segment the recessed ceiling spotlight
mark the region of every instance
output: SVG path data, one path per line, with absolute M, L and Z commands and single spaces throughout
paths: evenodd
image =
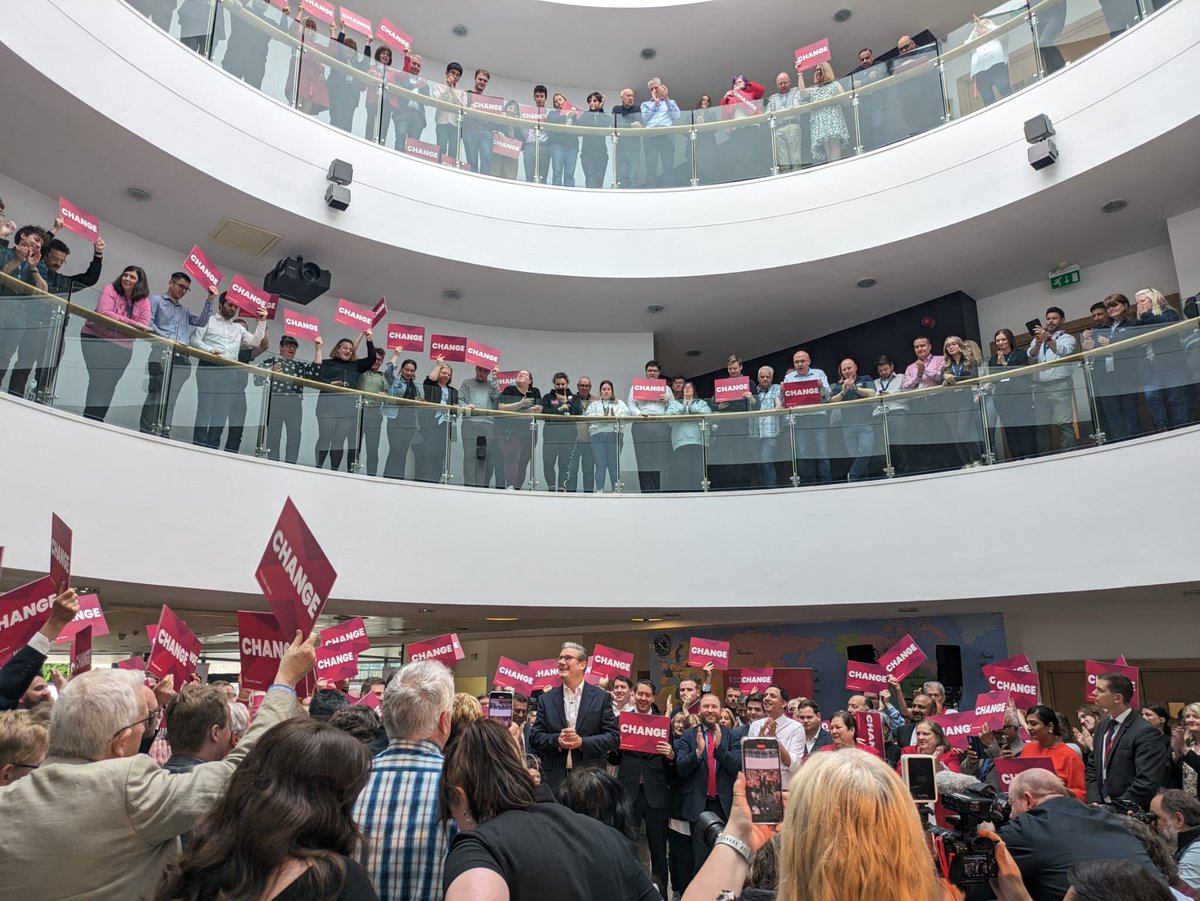
M 459 24 L 452 28 L 452 33 L 456 36 L 461 38 L 467 36 L 468 33 L 467 26 Z
M 651 304 L 646 307 L 646 312 L 653 314 L 657 314 L 662 312 L 665 310 L 665 306 L 657 304 Z
M 877 279 L 870 277 L 860 279 L 856 283 L 857 287 L 862 289 L 874 287 L 877 283 Z
M 690 357 L 697 357 L 701 355 L 702 351 L 698 349 L 690 349 L 685 352 L 685 356 Z
M 1107 213 L 1113 213 L 1121 211 L 1128 207 L 1128 201 L 1121 199 L 1115 199 L 1107 202 L 1101 207 L 1102 212 Z
M 842 23 L 848 21 L 852 16 L 852 12 L 850 9 L 842 8 L 835 12 L 833 17 L 835 22 Z
M 518 621 L 519 617 L 485 617 L 485 620 L 491 622 L 513 622 Z
M 420 614 L 432 614 L 436 612 L 435 608 L 418 608 L 417 612 Z
M 137 186 L 131 186 L 127 188 L 127 194 L 137 202 L 144 202 L 150 199 L 151 195 L 150 191 L 144 188 Z
M 442 299 L 452 301 L 461 299 L 462 293 L 456 289 L 446 289 L 441 292 Z
M 646 47 L 641 50 L 640 53 L 641 58 L 645 60 L 650 60 L 655 58 L 657 54 L 656 48 Z

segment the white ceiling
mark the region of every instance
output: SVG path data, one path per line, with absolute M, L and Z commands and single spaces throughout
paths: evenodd
M 734 74 L 743 74 L 770 87 L 779 70 L 792 71 L 795 49 L 828 37 L 835 70 L 841 75 L 856 67 L 859 48 L 871 45 L 880 54 L 895 46 L 899 35 L 928 29 L 940 37 L 969 21 L 982 8 L 965 0 L 906 0 L 884 3 L 855 0 L 755 0 L 751 3 L 728 0 L 682 3 L 615 0 L 611 3 L 556 3 L 543 0 L 506 0 L 502 3 L 477 0 L 399 7 L 390 0 L 355 0 L 348 6 L 377 22 L 382 14 L 413 35 L 415 50 L 437 61 L 458 60 L 468 71 L 485 66 L 496 76 L 559 87 L 598 89 L 630 85 L 644 95 L 646 80 L 660 75 L 682 107 L 692 105 L 702 92 L 726 91 Z M 853 16 L 843 24 L 834 21 L 835 12 L 848 8 Z M 658 52 L 652 61 L 642 60 L 641 51 L 649 46 Z M 468 29 L 465 38 L 452 33 L 458 24 Z
M 648 280 L 571 278 L 490 269 L 394 249 L 366 238 L 350 239 L 304 217 L 289 214 L 185 166 L 153 146 L 153 116 L 131 117 L 132 133 L 56 88 L 53 82 L 0 45 L 0 80 L 38 99 L 20 108 L 21 127 L 0 128 L 0 164 L 8 174 L 47 195 L 76 197 L 108 223 L 182 252 L 227 215 L 285 235 L 269 259 L 233 252 L 220 254 L 222 263 L 248 274 L 266 272 L 278 256 L 300 254 L 332 269 L 338 295 L 403 297 L 397 308 L 413 314 L 533 330 L 655 332 L 659 356 L 669 370 L 696 374 L 719 367 L 732 347 L 748 358 L 823 335 L 958 290 L 982 298 L 1040 280 L 1063 259 L 1089 266 L 1167 242 L 1165 219 L 1200 205 L 1200 169 L 1192 163 L 1200 137 L 1200 118 L 1111 162 L 1008 207 L 944 231 L 817 263 L 725 276 Z M 1101 215 L 1099 206 L 1115 196 L 1130 200 L 1130 208 L 1117 215 Z M 150 202 L 138 205 L 124 191 L 130 185 L 145 186 L 154 194 Z M 879 283 L 867 292 L 853 287 L 865 275 Z M 463 293 L 456 302 L 441 299 L 448 287 Z M 754 299 L 754 316 L 747 315 L 742 299 Z M 651 316 L 645 307 L 662 304 L 666 312 Z M 119 153 L 96 154 L 96 147 L 121 148 Z M 683 356 L 692 347 L 704 351 L 698 358 Z M 15 111 L 10 91 L 7 122 Z M 246 160 L 246 166 L 265 165 L 265 160 Z M 103 159 L 102 177 L 97 178 L 97 159 Z

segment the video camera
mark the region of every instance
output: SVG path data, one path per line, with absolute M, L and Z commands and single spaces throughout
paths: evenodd
M 993 841 L 976 833 L 982 823 L 989 822 L 998 828 L 1008 822 L 1011 812 L 1008 796 L 983 783 L 977 783 L 962 791 L 940 794 L 940 800 L 944 808 L 952 814 L 946 818 L 956 827 L 950 830 L 928 824 L 926 830 L 932 838 L 935 859 L 953 885 L 960 887 L 985 884 L 999 875 Z
M 1117 815 L 1130 816 L 1153 829 L 1157 829 L 1157 818 L 1153 813 L 1142 808 L 1135 803 L 1113 799 L 1104 805 Z

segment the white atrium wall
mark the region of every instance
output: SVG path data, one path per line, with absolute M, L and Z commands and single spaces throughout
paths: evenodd
M 1172 218 L 1167 221 L 1172 247 L 1176 249 L 1174 258 L 1178 286 L 1185 297 L 1200 292 L 1200 207 L 1191 211 Z

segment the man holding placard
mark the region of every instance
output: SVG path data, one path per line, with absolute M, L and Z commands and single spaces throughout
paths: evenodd
M 670 798 L 667 781 L 669 768 L 672 772 L 675 754 L 670 737 L 668 717 L 654 717 L 662 726 L 667 737 L 656 742 L 654 752 L 625 750 L 624 723 L 622 723 L 622 747 L 618 772 L 618 780 L 629 802 L 633 826 L 636 830 L 644 821 L 651 863 L 651 874 L 663 898 L 667 897 L 667 841 Z M 656 690 L 654 684 L 648 680 L 638 680 L 633 693 L 634 713 L 640 718 L 652 717 Z
M 197 411 L 193 444 L 217 449 L 232 406 L 238 371 L 235 367 L 202 358 L 198 362 L 197 381 Z M 217 309 L 217 315 L 210 317 L 203 326 L 192 326 L 190 342 L 192 346 L 227 361 L 236 361 L 241 348 L 251 349 L 260 344 L 265 336 L 268 311 L 264 307 L 259 310 L 256 328 L 253 333 L 234 321 L 239 308 L 233 300 L 222 293 Z
M 659 421 L 650 423 L 634 423 L 631 428 L 637 463 L 640 492 L 651 493 L 660 491 L 666 473 L 668 456 L 671 451 L 670 429 L 667 423 Z M 630 391 L 627 405 L 634 415 L 641 417 L 661 417 L 665 415 L 670 396 L 665 380 L 661 379 L 661 368 L 658 360 L 649 360 L 645 366 L 645 381 L 635 379 Z
M 286 450 L 282 458 L 291 465 L 297 462 L 300 447 L 304 385 L 285 378 L 272 378 L 270 384 L 270 402 L 267 429 L 267 459 L 279 460 L 286 427 Z M 277 355 L 260 361 L 258 365 L 272 373 L 311 380 L 315 380 L 319 374 L 321 362 L 321 344 L 314 342 L 314 358 L 311 363 L 296 359 L 299 343 L 295 337 L 286 334 L 281 337 Z M 255 384 L 260 386 L 266 376 L 255 376 Z
M 795 438 L 798 456 L 795 462 L 800 484 L 807 485 L 816 482 L 824 484 L 831 482 L 831 477 L 825 433 L 827 418 L 824 413 L 810 413 L 796 416 Z M 812 402 L 802 405 L 809 406 L 824 403 L 829 399 L 831 391 L 828 379 L 824 371 L 811 366 L 811 357 L 807 351 L 800 349 L 793 354 L 794 369 L 786 374 L 783 381 L 785 386 L 800 383 L 809 383 L 814 389 Z

